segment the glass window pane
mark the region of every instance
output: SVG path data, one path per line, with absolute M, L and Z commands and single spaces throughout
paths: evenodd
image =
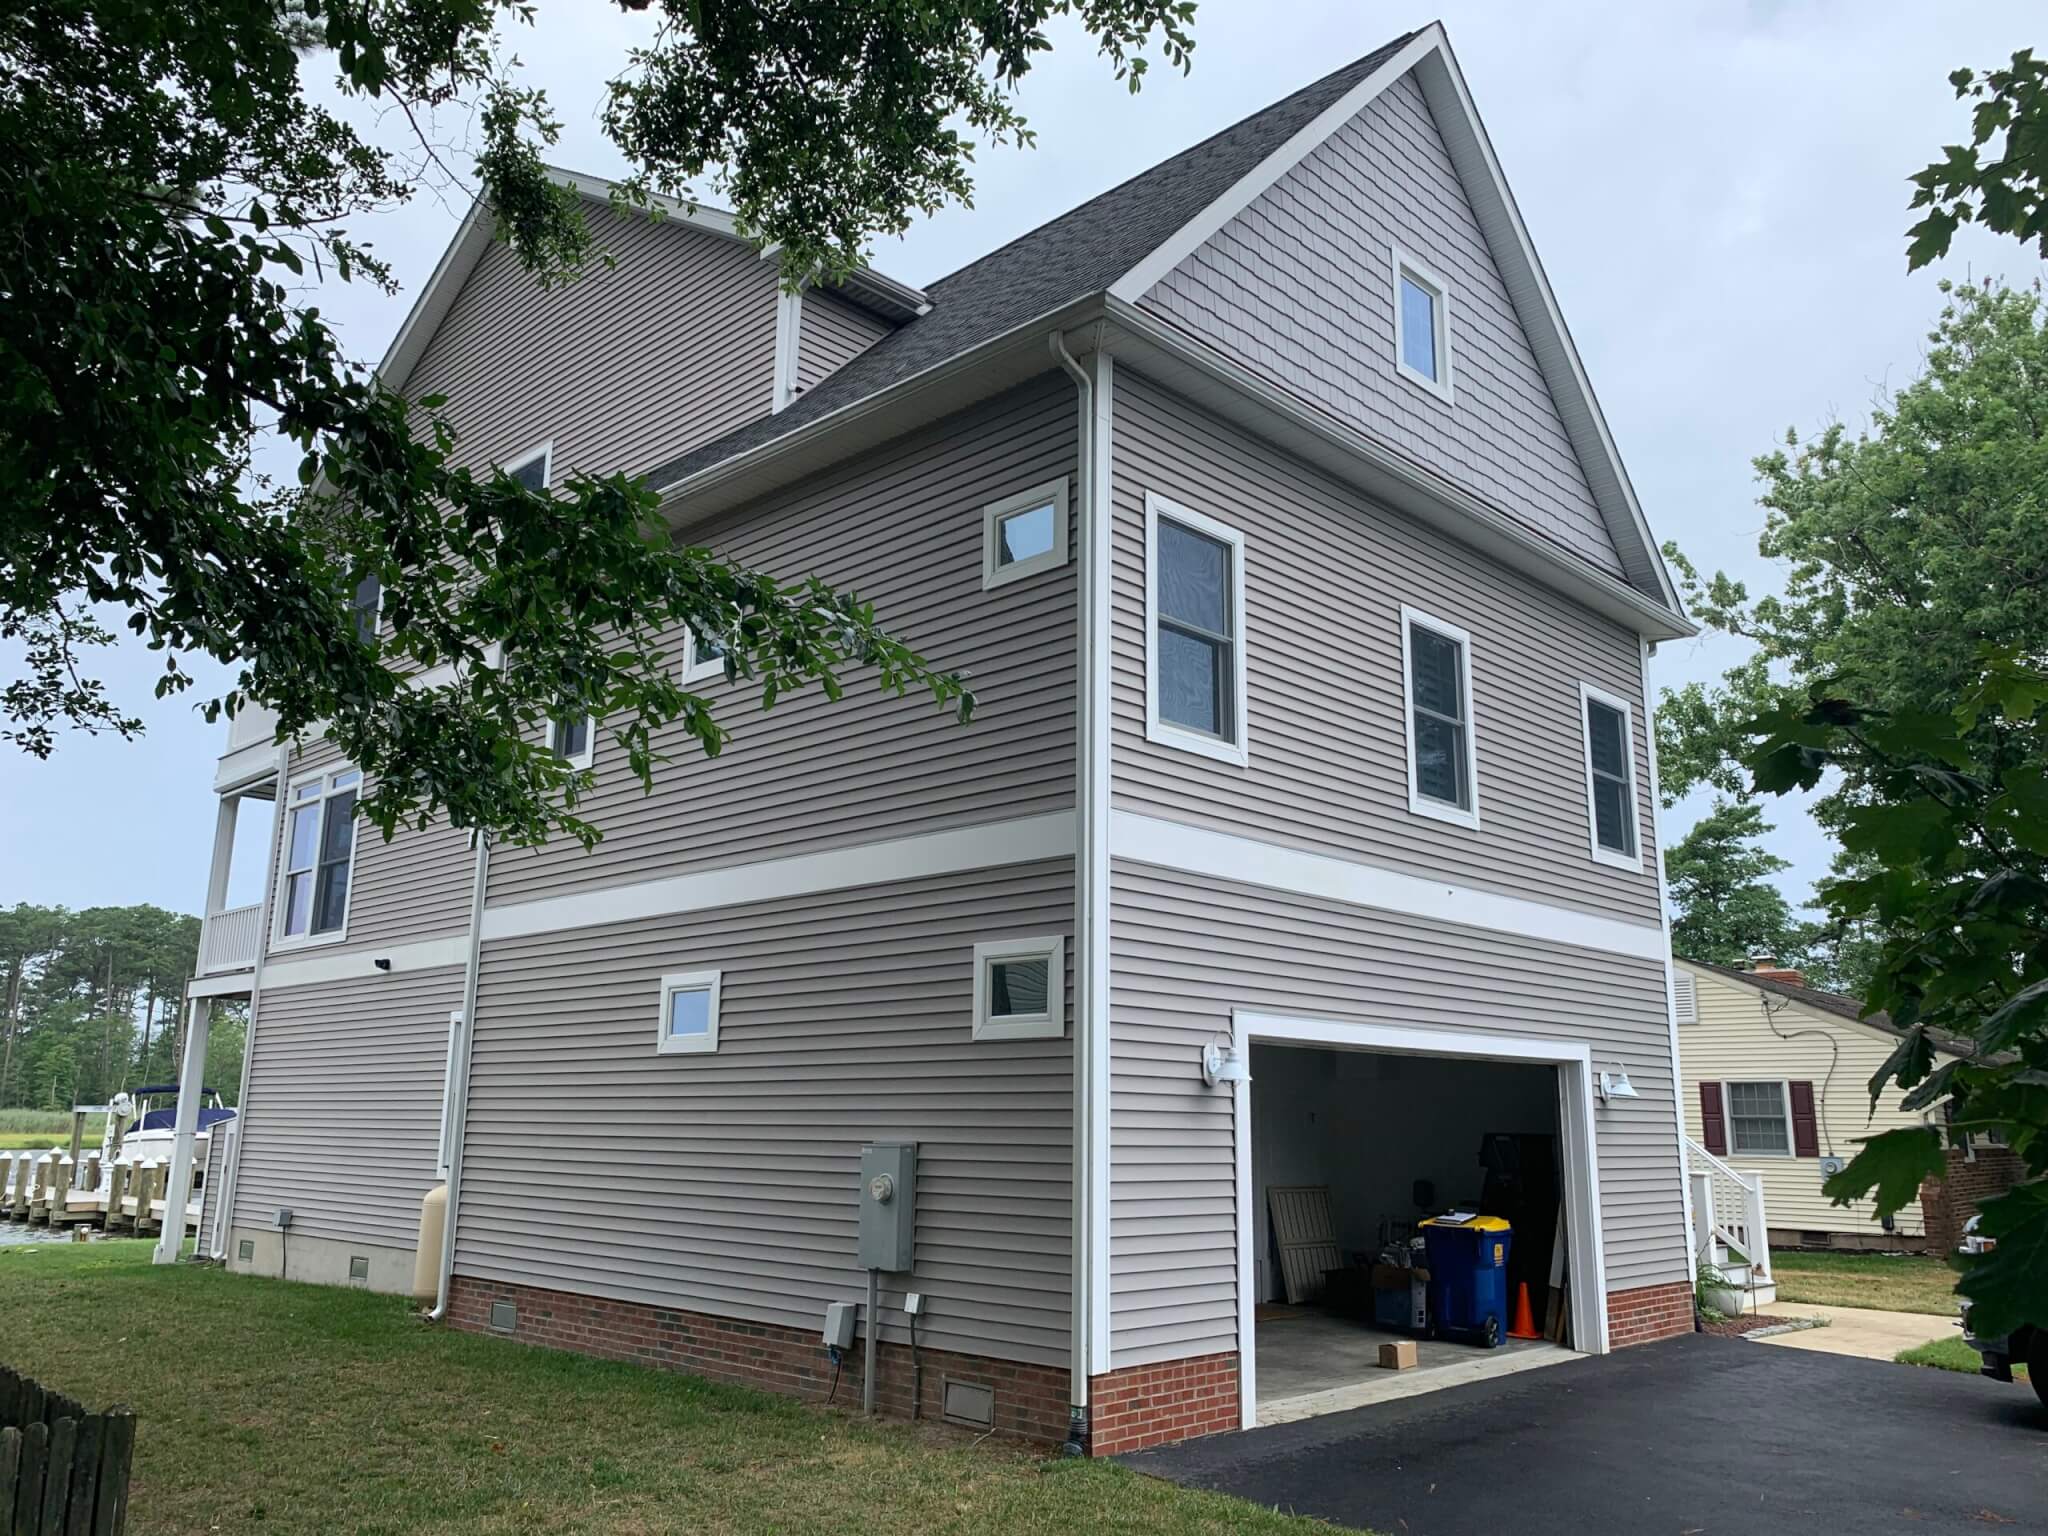
M 1158 524 L 1157 551 L 1161 566 L 1158 578 L 1159 610 L 1163 616 L 1219 636 L 1232 635 L 1228 604 L 1230 550 L 1223 543 L 1162 518 Z
M 352 617 L 358 636 L 367 643 L 375 640 L 379 615 L 381 584 L 378 576 L 373 573 L 365 576 L 356 587 L 351 603 Z
M 1623 713 L 1596 702 L 1588 700 L 1588 727 L 1593 766 L 1596 772 L 1624 778 L 1628 772 L 1626 734 Z
M 317 804 L 296 807 L 291 814 L 286 868 L 290 870 L 309 869 L 313 863 L 319 839 L 320 810 Z
M 328 789 L 335 790 L 350 787 L 361 783 L 361 775 L 359 771 L 350 769 L 340 772 L 332 776 L 328 782 Z
M 1416 782 L 1418 793 L 1427 798 L 1464 808 L 1468 805 L 1465 782 L 1464 737 L 1463 727 L 1417 710 L 1415 718 L 1416 760 Z
M 313 876 L 309 871 L 290 875 L 286 882 L 284 933 L 288 936 L 305 934 L 310 913 Z
M 692 665 L 704 665 L 721 658 L 725 655 L 726 648 L 721 642 L 713 638 L 693 637 L 692 644 Z
M 1436 306 L 1433 294 L 1405 273 L 1400 278 L 1400 301 L 1402 308 L 1402 360 L 1409 368 L 1433 381 L 1438 381 L 1437 362 Z
M 1632 855 L 1634 851 L 1632 819 L 1629 813 L 1627 784 L 1623 781 L 1595 776 L 1593 793 L 1596 832 L 1601 846 L 1624 855 Z
M 316 933 L 332 932 L 341 928 L 345 914 L 350 864 L 344 859 L 340 862 L 321 865 L 316 881 L 312 931 Z
M 552 751 L 564 758 L 580 757 L 588 749 L 589 723 L 587 717 L 578 717 L 554 722 L 552 741 Z
M 667 1028 L 670 1037 L 699 1037 L 709 1034 L 711 1013 L 711 995 L 708 988 L 680 989 L 670 994 L 668 1009 Z
M 1410 646 L 1413 670 L 1412 689 L 1415 706 L 1461 722 L 1465 716 L 1462 693 L 1461 645 L 1456 641 L 1419 625 L 1412 625 Z
M 354 789 L 332 796 L 327 802 L 321 844 L 321 858 L 323 862 L 348 858 L 353 837 L 353 808 L 357 800 Z
M 291 799 L 296 803 L 315 799 L 322 793 L 322 785 L 317 781 L 297 785 L 291 792 Z
M 1011 514 L 998 520 L 997 562 L 1000 567 L 1052 552 L 1054 546 L 1055 528 L 1053 506 L 1047 504 Z
M 538 455 L 508 473 L 512 479 L 527 490 L 537 492 L 545 490 L 547 462 L 546 455 Z
M 1041 957 L 991 961 L 990 990 L 990 1017 L 1031 1016 L 1047 1014 L 1050 977 L 1049 957 Z
M 1227 674 L 1226 648 L 1218 642 L 1161 625 L 1159 636 L 1158 710 L 1162 720 L 1220 737 L 1228 736 L 1228 714 L 1223 698 L 1223 680 Z
M 1725 1087 L 1733 1148 L 1739 1152 L 1789 1153 L 1791 1146 L 1783 1092 L 1778 1083 L 1727 1083 Z

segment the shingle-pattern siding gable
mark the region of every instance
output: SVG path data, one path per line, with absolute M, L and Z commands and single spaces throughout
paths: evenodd
M 1611 574 L 1622 565 L 1504 283 L 1413 74 L 1397 81 L 1175 268 L 1141 301 L 1351 424 L 1395 445 Z M 1445 401 L 1399 376 L 1394 365 L 1393 251 L 1397 247 L 1449 282 L 1453 401 Z

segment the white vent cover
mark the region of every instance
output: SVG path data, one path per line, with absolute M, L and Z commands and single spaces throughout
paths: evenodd
M 1676 1023 L 1683 1025 L 1694 1024 L 1698 1022 L 1696 979 L 1690 972 L 1674 967 L 1673 974 L 1673 988 Z

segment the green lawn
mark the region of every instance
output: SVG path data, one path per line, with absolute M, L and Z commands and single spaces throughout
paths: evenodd
M 1957 1276 L 1939 1257 L 1772 1250 L 1771 1262 L 1780 1300 L 1923 1313 L 1954 1318 L 1959 1302 L 1953 1291 Z
M 1958 1333 L 1932 1340 L 1925 1344 L 1899 1352 L 1893 1359 L 1899 1363 L 1973 1374 L 1978 1374 L 1982 1363 L 1981 1358 Z M 2015 1365 L 2014 1376 L 2024 1379 L 2028 1369 L 2023 1365 Z
M 877 1425 L 761 1393 L 424 1326 L 400 1299 L 233 1275 L 198 1266 L 152 1267 L 143 1241 L 0 1248 L 3 1361 L 98 1407 L 125 1400 L 139 1412 L 131 1533 L 405 1533 L 425 1530 L 524 1533 L 988 1532 L 1307 1533 L 1328 1528 L 1221 1496 L 1190 1492 L 1107 1465 L 1040 1460 L 1016 1448 L 935 1428 Z

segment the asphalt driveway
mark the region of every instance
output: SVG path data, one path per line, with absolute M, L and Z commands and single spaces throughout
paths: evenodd
M 1136 1470 L 1349 1526 L 1409 1536 L 1584 1536 L 1590 1532 L 1666 1533 L 1670 1536 L 1772 1536 L 1776 1533 L 2048 1531 L 2048 1415 L 2029 1388 L 1960 1374 L 1697 1335 L 1340 1414 L 1134 1454 L 1123 1459 Z

